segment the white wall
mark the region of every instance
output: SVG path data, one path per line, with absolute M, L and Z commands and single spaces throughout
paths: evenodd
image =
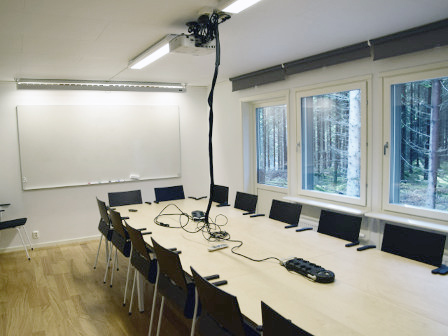
M 186 196 L 200 196 L 208 194 L 209 180 L 204 180 L 204 176 L 208 176 L 208 125 L 207 88 L 189 87 L 186 93 L 105 92 L 99 91 L 75 91 L 17 90 L 14 83 L 0 82 L 0 153 L 1 157 L 0 172 L 0 203 L 11 203 L 2 216 L 3 220 L 21 217 L 28 217 L 27 231 L 30 233 L 35 230 L 40 231 L 40 238 L 31 242 L 39 244 L 81 239 L 100 235 L 97 229 L 99 217 L 95 196 L 107 201 L 107 192 L 141 189 L 144 201 L 151 201 L 155 199 L 153 191 L 154 187 L 183 184 Z M 172 179 L 60 188 L 28 191 L 23 191 L 21 187 L 20 161 L 18 147 L 16 105 L 110 105 L 178 105 L 180 112 L 181 154 L 181 178 Z M 22 245 L 15 230 L 0 231 L 0 250 L 10 250 Z
M 207 90 L 203 88 L 189 88 L 185 94 L 162 93 L 99 92 L 79 91 L 38 91 L 16 90 L 14 83 L 0 83 L 0 142 L 1 146 L 0 185 L 0 203 L 12 203 L 2 218 L 6 219 L 24 216 L 29 217 L 28 231 L 39 230 L 41 237 L 37 242 L 41 244 L 93 236 L 97 235 L 98 213 L 95 203 L 95 196 L 107 200 L 107 192 L 141 188 L 144 200 L 154 201 L 153 187 L 183 184 L 187 195 L 208 195 L 208 179 L 204 183 L 204 176 L 208 176 L 208 158 L 207 147 L 208 123 Z M 29 191 L 23 192 L 21 187 L 15 106 L 27 104 L 82 105 L 131 104 L 140 105 L 175 104 L 180 106 L 181 118 L 182 173 L 181 179 L 162 180 Z M 296 119 L 294 89 L 311 85 L 364 75 L 373 74 L 369 97 L 369 163 L 382 161 L 382 110 L 380 82 L 378 74 L 382 72 L 434 63 L 448 60 L 448 48 L 444 47 L 374 62 L 367 59 L 307 72 L 289 77 L 284 81 L 236 92 L 231 92 L 231 82 L 225 81 L 217 84 L 214 101 L 214 155 L 215 183 L 230 186 L 229 201 L 233 204 L 236 191 L 247 191 L 243 161 L 243 124 L 240 99 L 290 89 L 290 140 L 294 143 L 296 136 Z M 369 169 L 368 205 L 374 210 L 379 210 L 381 191 L 381 169 Z M 0 250 L 19 246 L 20 242 L 13 229 L 0 233 Z M 289 194 L 295 195 L 297 191 L 296 157 L 295 146 L 290 146 L 289 167 L 292 171 Z M 305 207 L 304 214 L 318 218 L 320 209 Z M 375 242 L 379 239 L 377 232 L 369 232 L 369 239 Z
M 216 162 L 221 162 L 216 168 L 216 180 L 231 187 L 231 198 L 236 190 L 245 190 L 244 172 L 243 161 L 243 150 L 242 131 L 243 119 L 240 100 L 284 90 L 290 90 L 290 121 L 289 125 L 290 139 L 290 146 L 288 167 L 292 172 L 289 184 L 289 194 L 295 196 L 297 192 L 297 158 L 295 148 L 296 131 L 295 89 L 340 80 L 367 75 L 372 75 L 372 84 L 368 91 L 369 108 L 368 113 L 368 191 L 368 207 L 373 211 L 379 211 L 381 207 L 381 197 L 382 175 L 381 176 L 383 115 L 382 108 L 382 93 L 380 73 L 384 72 L 448 61 L 448 47 L 443 47 L 377 61 L 365 59 L 310 71 L 288 77 L 287 80 L 231 93 L 231 83 L 227 81 L 220 83 L 215 90 L 216 114 L 215 131 L 219 149 L 215 154 Z M 318 217 L 320 213 L 319 209 L 308 207 L 303 210 L 307 215 Z M 379 238 L 376 232 L 369 232 L 369 240 L 377 243 Z M 376 169 L 372 169 L 372 162 L 375 162 Z M 225 139 L 225 147 L 221 140 Z

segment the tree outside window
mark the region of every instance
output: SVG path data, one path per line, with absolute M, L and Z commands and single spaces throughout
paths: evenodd
M 287 114 L 286 104 L 277 105 L 255 108 L 256 118 L 256 135 L 257 157 L 257 183 L 277 187 L 287 188 L 288 184 L 287 179 Z
M 390 204 L 406 205 L 443 211 L 448 211 L 448 77 L 437 78 L 403 83 L 391 85 L 391 129 L 390 190 L 389 200 Z
M 310 96 L 301 98 L 301 112 L 302 120 L 301 124 L 302 144 L 302 189 L 338 195 L 342 195 L 359 198 L 361 191 L 361 105 L 361 90 L 357 89 Z

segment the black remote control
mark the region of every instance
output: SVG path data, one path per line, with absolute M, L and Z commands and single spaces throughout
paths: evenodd
M 227 280 L 223 280 L 219 281 L 212 283 L 213 285 L 218 286 L 224 285 L 228 283 Z
M 293 228 L 298 226 L 298 224 L 291 224 L 284 227 L 286 229 Z
M 354 246 L 359 245 L 359 241 L 355 241 L 348 243 L 344 246 L 346 247 L 350 247 Z
M 357 248 L 357 251 L 362 251 L 373 248 L 376 248 L 376 245 L 370 244 L 372 245 L 365 245 Z
M 301 232 L 311 230 L 314 228 L 310 227 L 303 227 L 295 230 L 297 231 L 295 232 Z
M 312 263 L 308 261 L 301 258 L 293 258 L 288 260 L 283 264 L 288 271 L 293 271 L 302 275 L 308 278 L 309 280 L 321 283 L 330 283 L 334 281 L 335 277 L 334 272 L 327 270 L 320 266 Z

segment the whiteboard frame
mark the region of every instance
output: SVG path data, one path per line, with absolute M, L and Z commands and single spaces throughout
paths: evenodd
M 28 190 L 112 183 L 181 177 L 180 119 L 178 106 L 169 105 L 20 105 L 17 108 L 18 135 L 22 184 L 22 190 Z

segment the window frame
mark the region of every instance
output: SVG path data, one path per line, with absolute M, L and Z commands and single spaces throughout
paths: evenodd
M 390 203 L 391 179 L 390 169 L 392 148 L 392 138 L 391 131 L 392 127 L 391 94 L 391 86 L 397 84 L 443 77 L 448 77 L 448 62 L 431 66 L 413 67 L 415 68 L 384 73 L 380 74 L 382 81 L 383 107 L 383 142 L 382 146 L 383 152 L 383 162 L 382 166 L 383 171 L 382 200 L 382 211 L 395 213 L 399 215 L 408 215 L 421 217 L 438 220 L 446 220 L 447 212 L 433 209 L 427 209 L 410 205 Z
M 255 189 L 263 189 L 277 192 L 286 193 L 289 191 L 290 185 L 290 148 L 289 150 L 290 144 L 289 138 L 290 136 L 290 124 L 288 102 L 286 97 L 280 97 L 279 97 L 253 102 L 252 107 L 252 115 L 253 133 L 252 142 L 253 146 L 252 150 L 253 156 L 253 178 Z M 257 108 L 260 108 L 272 106 L 276 106 L 278 105 L 285 105 L 286 109 L 286 117 L 287 139 L 287 152 L 288 156 L 287 163 L 287 186 L 285 187 L 274 186 L 265 184 L 258 183 L 258 174 L 257 170 L 258 164 L 257 133 L 256 119 L 257 121 L 256 112 Z
M 295 90 L 295 101 L 297 121 L 297 133 L 296 131 L 298 149 L 297 154 L 297 195 L 315 198 L 336 203 L 350 204 L 363 207 L 367 207 L 367 178 L 368 162 L 367 158 L 368 154 L 367 150 L 368 136 L 368 97 L 369 77 L 361 77 L 317 85 L 310 87 L 300 88 Z M 303 189 L 303 183 L 302 179 L 303 173 L 302 159 L 304 150 L 302 138 L 302 116 L 301 99 L 307 97 L 331 93 L 353 90 L 360 90 L 361 126 L 361 154 L 360 191 L 360 198 L 349 196 L 329 193 L 313 190 Z

